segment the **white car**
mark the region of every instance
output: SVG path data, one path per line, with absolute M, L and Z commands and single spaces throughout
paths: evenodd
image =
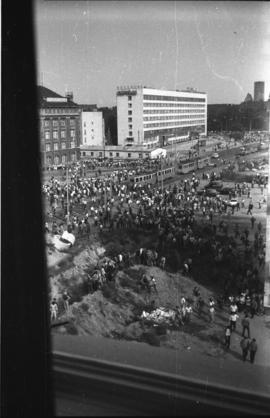
M 214 153 L 212 156 L 212 158 L 219 158 L 219 154 L 218 153 Z
M 74 245 L 75 241 L 75 237 L 73 234 L 69 233 L 66 231 L 61 235 L 63 236 L 58 235 L 54 235 L 53 239 L 52 237 L 52 242 L 54 245 L 55 249 L 56 249 L 59 251 L 65 251 L 69 249 L 70 247 Z
M 224 201 L 225 202 L 227 206 L 232 207 L 236 207 L 238 203 L 238 200 L 235 198 L 230 199 L 232 200 Z

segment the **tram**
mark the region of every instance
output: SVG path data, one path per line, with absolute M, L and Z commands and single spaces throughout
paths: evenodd
M 210 164 L 210 157 L 202 157 L 202 158 L 191 160 L 185 162 L 181 162 L 178 167 L 178 171 L 180 174 L 184 174 L 206 167 Z
M 133 184 L 142 185 L 150 183 L 151 184 L 155 184 L 159 182 L 160 181 L 168 179 L 173 178 L 175 174 L 175 167 L 168 167 L 168 168 L 160 170 L 156 172 L 140 175 L 134 176 L 129 179 L 130 183 Z

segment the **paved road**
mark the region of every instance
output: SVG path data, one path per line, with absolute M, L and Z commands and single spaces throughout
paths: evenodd
M 201 355 L 192 349 L 180 351 L 158 347 L 154 347 L 144 343 L 114 340 L 108 338 L 89 336 L 71 336 L 58 334 L 53 336 L 53 350 L 79 355 L 112 362 L 135 366 L 141 368 L 170 373 L 203 381 L 207 387 L 208 382 L 220 384 L 244 390 L 249 390 L 270 395 L 269 339 L 270 316 L 257 318 L 255 325 L 257 329 L 259 350 L 254 364 L 241 361 L 240 347 L 232 346 L 232 354 L 224 357 L 213 357 L 210 352 L 209 355 Z

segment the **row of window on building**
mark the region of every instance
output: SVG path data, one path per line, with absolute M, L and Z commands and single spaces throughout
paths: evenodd
M 159 102 L 145 103 L 144 101 L 143 106 L 144 108 L 149 107 L 155 107 L 153 108 L 159 107 L 166 108 L 170 107 L 171 108 L 177 107 L 178 108 L 198 108 L 205 109 L 207 105 L 203 104 L 190 104 L 182 103 L 184 104 L 178 103 L 157 103 Z
M 176 126 L 187 125 L 185 124 L 191 125 L 195 125 L 200 124 L 205 122 L 204 119 L 199 119 L 201 120 L 192 120 L 186 121 L 182 120 L 180 121 L 170 122 L 152 123 L 144 122 L 144 128 L 151 128 L 160 127 L 165 126 L 163 127 L 178 125 Z
M 201 109 L 171 109 L 167 110 L 167 109 L 162 110 L 158 109 L 146 110 L 145 109 L 144 114 L 156 114 L 160 115 L 167 114 L 196 114 L 200 113 L 205 114 L 205 109 L 203 108 Z
M 52 150 L 58 150 L 63 149 L 76 148 L 75 142 L 73 141 L 69 143 L 63 142 L 60 144 L 56 142 L 57 143 L 52 144 L 46 143 L 46 152 L 48 152 Z
M 204 98 L 197 98 L 173 96 L 149 95 L 143 95 L 143 100 L 159 101 L 163 101 L 182 102 L 204 102 L 207 100 Z
M 120 158 L 120 153 L 118 152 L 106 152 L 105 156 L 108 157 L 108 156 L 111 158 L 115 157 L 116 158 Z M 91 150 L 90 155 L 92 157 L 104 157 L 104 153 L 105 152 L 101 151 L 96 152 L 92 151 Z M 134 154 L 130 152 L 131 153 L 127 153 L 127 157 L 130 158 L 134 157 L 136 155 L 137 157 L 137 154 L 139 158 L 143 158 L 143 153 L 138 153 Z M 81 156 L 85 157 L 89 155 L 89 153 L 87 153 L 83 151 L 82 153 L 81 151 Z M 145 157 L 147 157 L 150 155 L 147 153 L 145 153 Z
M 59 132 L 57 131 L 53 131 L 51 137 L 51 132 L 49 131 L 45 131 L 45 138 L 46 140 L 55 139 L 55 140 L 59 139 Z M 65 139 L 66 137 L 66 131 L 62 130 L 60 132 L 60 137 L 61 139 Z M 70 130 L 70 136 L 71 138 L 75 138 L 75 130 Z
M 54 157 L 50 156 L 46 156 L 46 161 L 47 165 L 51 165 L 53 164 L 58 165 L 62 163 L 63 164 L 64 164 L 69 161 L 66 154 L 64 154 L 60 156 L 56 155 Z M 75 160 L 76 162 L 76 153 L 72 153 L 70 156 L 70 161 L 74 162 Z
M 78 109 L 66 108 L 45 108 L 41 110 L 47 114 L 73 114 L 71 113 L 78 115 Z
M 75 119 L 55 119 L 51 120 L 49 119 L 45 119 L 44 122 L 44 127 L 47 128 L 53 127 L 57 127 L 61 126 L 62 127 L 66 127 L 68 123 L 68 121 L 70 126 L 75 126 Z
M 181 120 L 185 120 L 190 119 L 194 120 L 198 118 L 204 117 L 205 115 L 204 113 L 200 113 L 192 115 L 194 114 L 179 115 L 163 116 L 144 116 L 143 119 L 144 121 L 148 121 L 167 120 L 177 120 L 175 121 Z

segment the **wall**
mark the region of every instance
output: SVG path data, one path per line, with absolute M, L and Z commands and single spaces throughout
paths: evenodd
M 103 145 L 104 131 L 104 126 L 103 121 L 102 112 L 92 112 L 82 111 L 81 118 L 81 133 L 82 131 L 81 140 L 81 145 L 94 145 L 99 146 Z

